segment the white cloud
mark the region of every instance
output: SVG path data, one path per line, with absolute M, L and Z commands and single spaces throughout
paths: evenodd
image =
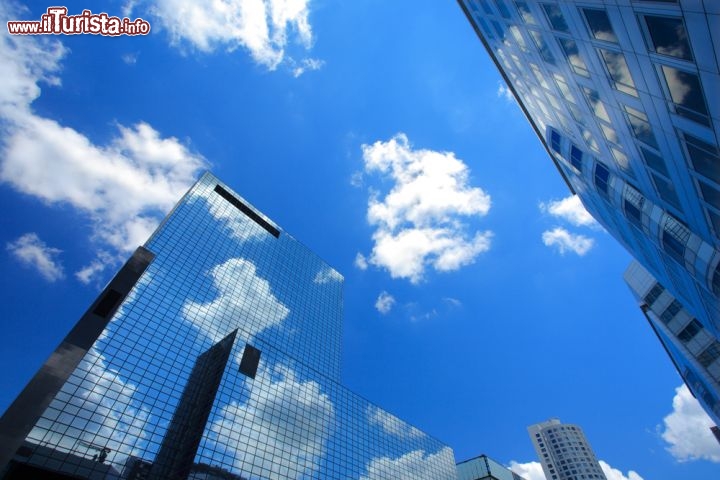
M 703 459 L 714 462 L 720 463 L 720 446 L 710 430 L 714 423 L 705 412 L 699 403 L 692 395 L 687 386 L 684 384 L 676 388 L 673 400 L 673 411 L 663 419 L 663 426 L 658 428 L 664 441 L 668 443 L 667 449 L 675 459 L 681 462 Z
M 310 58 L 306 58 L 298 62 L 292 62 L 296 65 L 292 69 L 293 76 L 296 78 L 309 71 L 315 71 L 319 70 L 323 67 L 325 63 L 323 60 Z
M 626 476 L 619 470 L 612 467 L 603 460 L 599 460 L 600 467 L 608 480 L 643 480 L 643 478 L 636 472 L 632 470 L 628 471 L 628 475 Z
M 509 467 L 512 471 L 521 476 L 526 480 L 546 480 L 541 463 L 535 461 L 524 463 L 519 463 L 515 461 L 511 461 Z M 637 472 L 630 470 L 628 473 L 627 477 L 619 470 L 615 469 L 605 462 L 601 460 L 599 462 L 600 466 L 608 480 L 644 480 Z
M 314 283 L 324 284 L 332 282 L 343 282 L 343 276 L 338 272 L 332 268 L 326 267 L 318 271 L 314 279 Z
M 312 47 L 313 35 L 309 19 L 309 0 L 202 0 L 191 2 L 180 0 L 157 0 L 148 8 L 151 13 L 169 33 L 173 44 L 180 46 L 187 44 L 202 52 L 212 52 L 218 49 L 234 50 L 239 47 L 245 48 L 250 54 L 254 61 L 270 70 L 274 70 L 287 58 L 293 69 L 293 75 L 298 76 L 305 71 L 319 69 L 324 63 L 320 60 L 309 58 L 297 61 L 287 56 L 287 50 L 297 45 L 306 51 Z M 288 41 L 288 36 L 292 36 L 293 42 Z
M 395 303 L 395 298 L 386 291 L 382 291 L 378 297 L 375 304 L 375 308 L 382 314 L 386 314 L 390 312 Z
M 265 329 L 280 323 L 289 315 L 290 310 L 275 297 L 268 281 L 258 276 L 255 265 L 250 261 L 239 258 L 232 258 L 210 270 L 214 286 L 218 292 L 217 298 L 209 303 L 199 303 L 188 301 L 183 307 L 183 316 L 201 330 L 214 343 L 225 337 L 237 323 L 238 317 L 243 319 L 243 332 L 249 336 L 253 336 Z
M 81 268 L 79 271 L 75 272 L 75 276 L 81 283 L 88 284 L 94 279 L 98 278 L 99 276 L 107 267 L 115 262 L 113 255 L 108 252 L 102 250 L 96 253 L 96 258 L 92 260 L 89 264 Z
M 362 254 L 358 252 L 356 256 L 354 261 L 354 265 L 359 269 L 362 270 L 366 270 L 368 267 L 368 265 L 366 257 Z
M 367 475 L 360 477 L 360 480 L 384 480 L 388 479 L 399 480 L 455 480 L 455 475 L 448 470 L 447 465 L 454 465 L 454 456 L 450 447 L 446 447 L 434 454 L 427 454 L 422 450 L 415 450 L 397 458 L 383 457 L 373 459 L 367 467 Z
M 455 298 L 449 297 L 443 297 L 442 300 L 446 303 L 452 307 L 454 307 L 458 308 L 462 306 L 462 302 L 459 300 Z
M 0 119 L 5 123 L 0 168 L 0 180 L 12 186 L 19 191 L 37 198 L 49 205 L 70 205 L 92 219 L 93 239 L 107 251 L 113 251 L 115 259 L 123 257 L 143 243 L 166 213 L 194 181 L 196 174 L 207 164 L 201 156 L 191 152 L 175 138 L 165 138 L 148 124 L 142 122 L 130 127 L 118 125 L 118 134 L 105 145 L 96 145 L 80 132 L 33 113 L 30 105 L 40 94 L 40 83 L 60 85 L 56 74 L 60 68 L 60 62 L 66 51 L 60 42 L 29 36 L 11 36 L 3 31 L 0 46 L 0 56 L 3 66 L 3 74 L 0 78 Z M 91 275 L 101 272 L 102 257 L 98 257 L 92 264 L 79 272 L 79 278 L 89 282 Z M 18 18 L 17 12 L 10 12 L 7 6 L 0 6 L 3 17 Z
M 506 101 L 511 102 L 515 102 L 515 98 L 511 90 L 502 82 L 498 82 L 497 96 L 500 98 L 505 98 Z
M 556 227 L 554 230 L 543 232 L 542 237 L 543 242 L 547 247 L 555 246 L 561 255 L 567 252 L 573 252 L 581 256 L 585 255 L 594 245 L 594 240 L 579 234 L 573 234 L 561 227 Z
M 423 437 L 425 434 L 418 429 L 408 424 L 391 414 L 375 406 L 369 405 L 366 411 L 367 418 L 370 424 L 380 426 L 386 433 L 397 437 L 406 439 Z
M 244 474 L 256 478 L 304 478 L 311 477 L 324 453 L 326 443 L 334 425 L 334 407 L 328 395 L 322 392 L 319 384 L 313 381 L 301 382 L 291 368 L 276 365 L 272 371 L 261 369 L 252 384 L 247 383 L 246 387 L 251 389 L 247 403 L 232 402 L 221 409 L 218 420 L 211 424 L 211 440 L 222 439 L 216 445 L 216 450 L 233 459 L 234 466 Z M 263 466 L 268 470 L 260 472 L 255 464 L 256 458 L 264 458 Z M 287 464 L 294 467 L 288 473 Z
M 535 461 L 524 463 L 519 463 L 515 461 L 511 461 L 509 466 L 510 470 L 521 476 L 526 480 L 546 480 L 542 467 L 540 463 Z
M 57 259 L 62 250 L 47 246 L 35 233 L 28 233 L 23 235 L 14 241 L 8 243 L 6 247 L 9 252 L 22 263 L 27 266 L 36 269 L 44 279 L 50 282 L 54 282 L 63 278 L 64 274 L 63 268 Z
M 137 387 L 121 378 L 119 372 L 110 369 L 104 356 L 92 347 L 83 359 L 76 370 L 78 377 L 82 379 L 79 386 L 70 382 L 66 383 L 61 390 L 65 397 L 69 398 L 68 403 L 54 399 L 44 416 L 50 420 L 56 420 L 59 415 L 70 418 L 70 431 L 65 420 L 50 424 L 48 429 L 34 427 L 28 437 L 41 439 L 59 451 L 78 453 L 78 441 L 82 440 L 91 444 L 100 444 L 111 449 L 106 462 L 118 466 L 123 465 L 129 455 L 139 455 L 147 443 L 146 426 L 150 417 L 150 411 L 138 403 L 134 398 Z M 58 412 L 68 411 L 64 415 Z M 71 434 L 73 430 L 80 433 Z
M 395 183 L 392 188 L 382 200 L 378 194 L 372 194 L 368 206 L 368 222 L 377 228 L 373 234 L 374 246 L 368 260 L 370 264 L 387 269 L 393 278 L 406 278 L 415 284 L 422 280 L 427 266 L 439 271 L 451 271 L 473 262 L 479 254 L 490 249 L 491 231 L 476 232 L 471 237 L 461 220 L 465 217 L 478 217 L 486 215 L 490 208 L 490 197 L 482 189 L 469 186 L 469 169 L 451 153 L 426 150 L 413 150 L 406 136 L 399 133 L 389 141 L 362 146 L 366 173 L 378 172 Z
M 597 227 L 598 223 L 588 212 L 582 204 L 578 195 L 571 195 L 559 201 L 541 202 L 539 206 L 540 210 L 554 216 L 562 219 L 575 226 L 579 226 Z
M 363 172 L 361 171 L 355 171 L 351 176 L 350 180 L 350 184 L 354 187 L 358 188 L 363 186 L 364 181 L 363 176 Z

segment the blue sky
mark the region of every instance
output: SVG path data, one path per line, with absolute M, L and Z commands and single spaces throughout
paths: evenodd
M 2 298 L 0 408 L 4 409 L 88 306 L 105 282 L 205 168 L 210 170 L 345 275 L 344 383 L 360 394 L 452 446 L 458 461 L 485 453 L 534 480 L 540 478 L 525 426 L 554 417 L 583 427 L 599 458 L 616 470 L 612 479 L 712 478 L 717 475 L 720 449 L 706 430 L 707 420 L 680 386 L 681 381 L 620 278 L 631 257 L 586 215 L 573 199 L 516 104 L 507 95 L 495 69 L 456 2 L 362 2 L 233 0 L 187 4 L 178 0 L 66 4 L 71 14 L 85 9 L 147 19 L 153 27 L 149 36 L 111 38 L 89 35 L 2 38 L 0 92 L 0 169 Z M 49 5 L 6 2 L 0 7 L 4 20 L 39 19 Z

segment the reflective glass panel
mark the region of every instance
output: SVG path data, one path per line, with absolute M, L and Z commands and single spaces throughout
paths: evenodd
M 685 26 L 681 18 L 662 17 L 646 15 L 644 17 L 650 37 L 652 45 L 656 53 L 672 56 L 686 60 L 692 61 L 693 58 Z
M 617 43 L 618 40 L 612 28 L 609 18 L 605 10 L 587 9 L 586 7 L 583 11 L 592 35 L 595 39 L 600 40 Z
M 677 114 L 685 117 L 704 125 L 709 125 L 708 111 L 706 105 L 699 77 L 696 74 L 677 69 L 666 65 L 662 65 L 662 69 L 671 99 L 674 105 Z
M 542 4 L 542 7 L 544 10 L 549 23 L 554 30 L 562 32 L 569 32 L 568 26 L 560 9 L 558 5 L 552 4 Z
M 636 97 L 638 97 L 635 85 L 625 58 L 623 54 L 618 52 L 602 49 L 598 50 L 606 66 L 614 87 L 620 91 Z

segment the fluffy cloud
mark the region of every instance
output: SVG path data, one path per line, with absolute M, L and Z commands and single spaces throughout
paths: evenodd
M 368 267 L 367 259 L 366 258 L 363 254 L 358 252 L 356 256 L 354 261 L 354 265 L 359 269 L 362 270 L 366 270 Z
M 424 433 L 416 428 L 408 424 L 391 414 L 373 405 L 367 407 L 366 415 L 370 424 L 380 426 L 383 430 L 387 434 L 406 439 L 423 437 Z
M 274 71 L 287 58 L 293 74 L 297 76 L 308 70 L 316 70 L 322 66 L 322 61 L 309 58 L 297 61 L 287 56 L 286 51 L 297 44 L 306 52 L 312 46 L 313 35 L 309 20 L 309 0 L 203 0 L 191 2 L 180 0 L 157 0 L 147 7 L 150 12 L 169 33 L 173 44 L 180 46 L 189 45 L 201 52 L 211 52 L 221 48 L 232 51 L 239 47 L 246 49 L 256 63 Z M 288 39 L 291 35 L 294 40 L 291 44 Z
M 515 461 L 511 461 L 509 467 L 512 471 L 521 476 L 526 480 L 546 480 L 541 464 L 535 461 L 524 463 L 519 463 Z M 620 470 L 615 469 L 605 462 L 601 460 L 599 462 L 600 466 L 608 480 L 644 480 L 641 476 L 631 469 L 626 477 Z
M 573 252 L 581 256 L 585 255 L 594 245 L 594 240 L 579 234 L 573 234 L 561 227 L 556 227 L 555 229 L 543 232 L 542 237 L 543 243 L 549 247 L 555 246 L 561 255 L 569 252 Z
M 395 303 L 395 298 L 386 291 L 382 291 L 378 297 L 375 304 L 375 308 L 382 314 L 387 314 L 391 310 Z
M 369 223 L 377 229 L 373 232 L 374 247 L 367 261 L 371 264 L 387 269 L 393 278 L 406 278 L 415 284 L 422 280 L 427 266 L 439 271 L 451 271 L 473 262 L 479 254 L 489 249 L 492 233 L 488 231 L 469 234 L 461 219 L 465 217 L 478 217 L 486 215 L 490 208 L 490 197 L 482 189 L 469 186 L 469 172 L 467 166 L 450 152 L 438 152 L 427 150 L 413 150 L 406 136 L 400 133 L 387 142 L 378 142 L 362 147 L 366 173 L 377 172 L 394 182 L 392 189 L 382 198 L 376 191 L 369 200 L 367 216 Z
M 329 397 L 322 392 L 319 385 L 314 381 L 301 382 L 291 369 L 277 365 L 272 371 L 261 370 L 251 386 L 252 390 L 246 403 L 233 402 L 221 410 L 219 419 L 211 425 L 211 439 L 222 440 L 216 444 L 216 449 L 232 459 L 236 468 L 254 478 L 305 478 L 312 475 L 324 453 L 326 443 L 334 424 L 334 407 Z M 256 458 L 263 458 L 266 470 L 259 472 L 254 464 Z M 287 464 L 300 467 L 288 472 Z
M 673 401 L 673 411 L 663 419 L 663 427 L 658 426 L 661 436 L 668 444 L 667 449 L 675 459 L 681 462 L 702 459 L 720 463 L 720 446 L 709 429 L 714 424 L 684 383 L 676 389 Z
M 291 311 L 275 297 L 268 281 L 258 276 L 255 265 L 250 261 L 239 258 L 232 258 L 212 269 L 210 273 L 213 279 L 213 283 L 218 292 L 217 298 L 209 303 L 188 302 L 183 307 L 183 316 L 197 327 L 214 343 L 225 337 L 233 328 L 239 317 L 244 320 L 242 332 L 249 337 L 283 321 Z
M 96 145 L 80 132 L 33 113 L 30 105 L 40 94 L 40 83 L 59 85 L 60 81 L 56 75 L 60 68 L 60 61 L 66 52 L 61 43 L 43 38 L 11 36 L 4 32 L 0 34 L 0 58 L 3 64 L 3 74 L 0 78 L 0 119 L 5 126 L 1 142 L 0 180 L 19 191 L 37 198 L 49 205 L 71 205 L 91 219 L 93 227 L 93 239 L 117 256 L 124 257 L 138 245 L 143 243 L 162 217 L 174 204 L 193 182 L 199 170 L 205 166 L 205 159 L 191 152 L 175 138 L 165 138 L 148 124 L 142 122 L 130 127 L 118 125 L 118 134 L 105 145 Z M 102 261 L 100 257 L 79 272 L 80 278 L 89 281 L 91 275 L 101 272 Z M 4 18 L 19 18 L 18 12 L 10 12 L 5 4 L 0 12 Z
M 585 226 L 594 227 L 598 226 L 596 221 L 587 211 L 581 202 L 579 196 L 575 195 L 571 195 L 559 201 L 541 202 L 539 207 L 542 211 L 566 221 L 575 226 Z
M 78 453 L 78 440 L 92 444 L 105 446 L 110 449 L 107 459 L 108 463 L 118 466 L 122 466 L 129 455 L 139 455 L 146 444 L 147 434 L 145 430 L 150 416 L 149 410 L 139 405 L 134 399 L 137 387 L 123 380 L 119 373 L 109 368 L 107 359 L 92 348 L 80 363 L 76 371 L 77 377 L 82 379 L 79 386 L 68 381 L 61 389 L 69 403 L 54 399 L 43 416 L 51 422 L 61 417 L 60 422 L 49 424 L 47 430 L 34 427 L 29 435 L 30 439 L 41 439 L 48 444 L 61 451 Z M 71 418 L 70 426 L 75 428 L 68 429 L 66 417 Z M 82 432 L 76 435 L 67 434 L 69 431 Z
M 314 283 L 323 284 L 334 282 L 343 282 L 343 277 L 340 273 L 330 267 L 326 267 L 318 271 L 314 279 Z
M 644 480 L 639 474 L 632 470 L 628 471 L 628 475 L 626 476 L 619 470 L 612 467 L 604 461 L 599 460 L 600 467 L 608 480 Z
M 515 461 L 511 461 L 509 467 L 512 471 L 521 476 L 526 480 L 547 480 L 543 472 L 542 466 L 539 462 L 535 462 L 519 463 Z
M 402 480 L 454 480 L 456 476 L 447 470 L 447 465 L 454 465 L 454 456 L 452 451 L 448 446 L 434 454 L 427 454 L 422 450 L 415 450 L 395 459 L 388 457 L 374 458 L 367 467 L 367 475 L 361 477 L 360 480 L 383 480 L 387 479 Z M 440 468 L 434 468 L 436 464 Z
M 34 233 L 28 233 L 7 244 L 7 250 L 22 263 L 38 271 L 43 278 L 50 282 L 54 282 L 64 277 L 62 265 L 58 262 L 57 257 L 61 252 L 61 250 L 49 247 Z

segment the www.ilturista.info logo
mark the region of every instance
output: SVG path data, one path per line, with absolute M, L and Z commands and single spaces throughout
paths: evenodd
M 19 35 L 64 34 L 68 35 L 79 34 L 88 34 L 112 36 L 129 35 L 147 35 L 150 31 L 150 23 L 140 18 L 131 21 L 128 17 L 121 18 L 103 13 L 95 14 L 86 8 L 80 15 L 67 15 L 67 7 L 48 7 L 46 13 L 42 15 L 40 21 L 8 21 L 7 26 L 9 34 Z

